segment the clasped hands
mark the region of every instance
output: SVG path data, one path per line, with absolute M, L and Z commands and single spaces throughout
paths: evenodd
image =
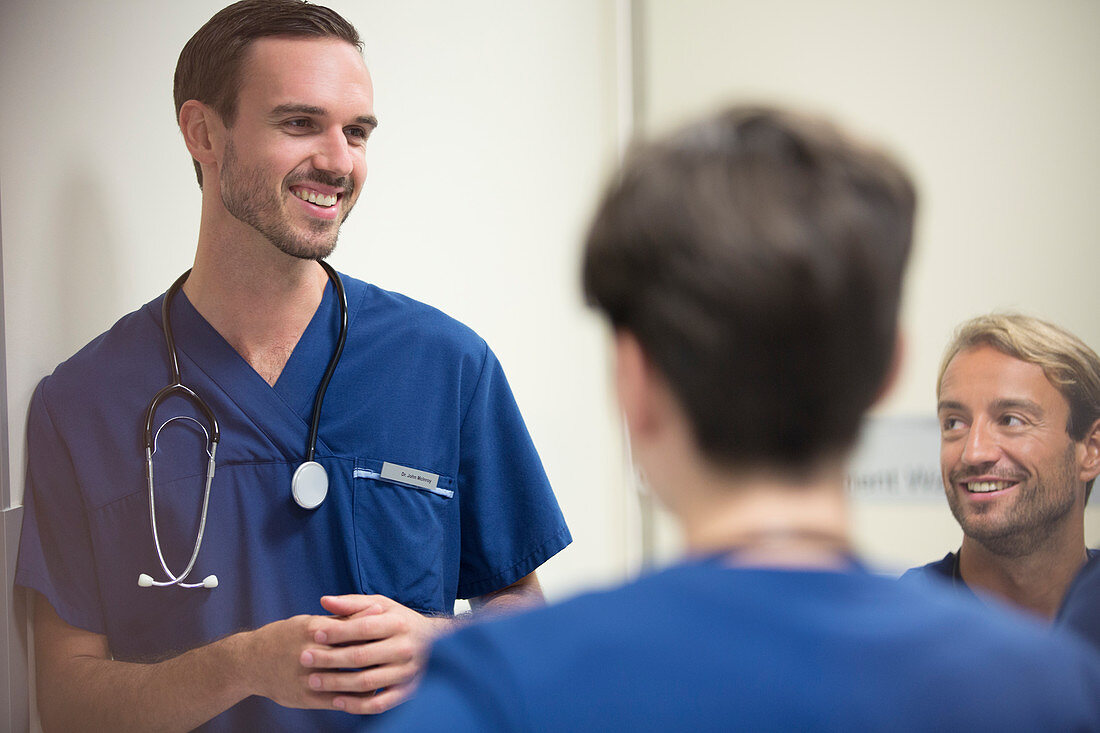
M 392 708 L 410 696 L 416 686 L 432 640 L 446 631 L 451 624 L 450 619 L 426 617 L 384 596 L 347 595 L 322 597 L 321 605 L 331 616 L 297 616 L 269 624 L 251 633 L 253 671 L 256 676 L 255 692 L 287 707 L 335 709 L 357 714 L 376 714 Z

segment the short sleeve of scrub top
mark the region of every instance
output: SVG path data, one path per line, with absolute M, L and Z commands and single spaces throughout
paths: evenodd
M 58 434 L 47 405 L 46 393 L 49 377 L 38 384 L 32 399 L 27 426 L 28 464 L 20 558 L 15 584 L 33 588 L 49 598 L 57 613 L 69 624 L 98 633 L 105 633 L 94 565 L 94 552 L 84 514 L 84 507 L 75 489 L 77 481 L 71 458 Z M 38 502 L 49 507 L 49 511 L 39 511 Z
M 472 598 L 497 590 L 521 579 L 569 542 L 570 534 L 561 519 L 556 502 L 545 500 L 552 496 L 544 471 L 500 365 L 492 351 L 487 348 L 484 364 L 460 431 L 461 446 L 458 482 L 458 490 L 462 497 L 461 524 L 462 549 L 457 597 Z M 542 531 L 531 532 L 531 527 L 542 527 Z

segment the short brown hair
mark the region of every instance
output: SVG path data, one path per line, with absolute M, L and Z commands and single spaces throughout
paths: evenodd
M 212 107 L 227 126 L 231 126 L 236 116 L 237 99 L 241 84 L 241 72 L 250 45 L 257 39 L 274 36 L 336 38 L 363 49 L 357 30 L 334 10 L 302 0 L 241 0 L 217 12 L 192 36 L 179 55 L 174 78 L 174 96 L 177 121 L 182 106 L 188 99 L 195 99 Z M 202 172 L 198 161 L 193 161 L 200 188 L 202 184 Z
M 881 391 L 894 357 L 901 281 L 911 246 L 916 192 L 902 169 L 884 154 L 850 140 L 827 122 L 768 108 L 734 107 L 661 140 L 635 149 L 600 205 L 588 236 L 583 268 L 584 287 L 589 301 L 604 311 L 615 328 L 631 332 L 668 382 L 688 416 L 698 446 L 709 459 L 727 465 L 755 465 L 800 470 L 852 448 L 862 416 Z

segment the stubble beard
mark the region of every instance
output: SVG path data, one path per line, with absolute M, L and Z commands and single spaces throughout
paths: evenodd
M 957 496 L 957 481 L 966 477 L 964 472 L 951 476 L 952 489 L 946 493 L 951 510 L 967 538 L 976 541 L 993 554 L 1006 557 L 1019 557 L 1030 554 L 1046 543 L 1074 508 L 1076 496 L 1065 488 L 1076 484 L 1075 455 L 1072 443 L 1058 468 L 1046 477 L 1035 477 L 1034 484 L 1021 486 L 1016 489 L 1017 495 L 1002 519 L 991 521 L 991 511 L 968 511 Z
M 220 190 L 223 206 L 234 217 L 253 228 L 283 253 L 303 260 L 323 260 L 333 252 L 336 246 L 340 227 L 350 213 L 350 205 L 338 220 L 309 219 L 307 235 L 297 231 L 291 226 L 279 196 L 270 189 L 262 168 L 243 169 L 240 165 L 232 140 L 226 142 L 225 156 L 220 181 Z M 335 178 L 316 170 L 295 177 L 294 182 L 313 181 L 345 189 L 343 199 L 354 200 L 354 183 L 347 177 Z

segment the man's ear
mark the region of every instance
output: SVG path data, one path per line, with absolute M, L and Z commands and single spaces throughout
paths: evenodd
M 654 432 L 658 422 L 658 411 L 654 391 L 656 373 L 649 359 L 635 336 L 628 331 L 618 330 L 615 334 L 615 383 L 618 400 L 626 421 L 629 432 L 634 440 L 643 440 Z
M 220 117 L 211 107 L 196 100 L 187 100 L 181 107 L 178 122 L 186 145 L 192 157 L 202 165 L 207 166 L 220 163 L 224 147 L 225 129 Z
M 1086 482 L 1090 481 L 1100 476 L 1100 418 L 1091 425 L 1083 438 L 1077 442 L 1077 454 L 1079 469 L 1079 480 Z

